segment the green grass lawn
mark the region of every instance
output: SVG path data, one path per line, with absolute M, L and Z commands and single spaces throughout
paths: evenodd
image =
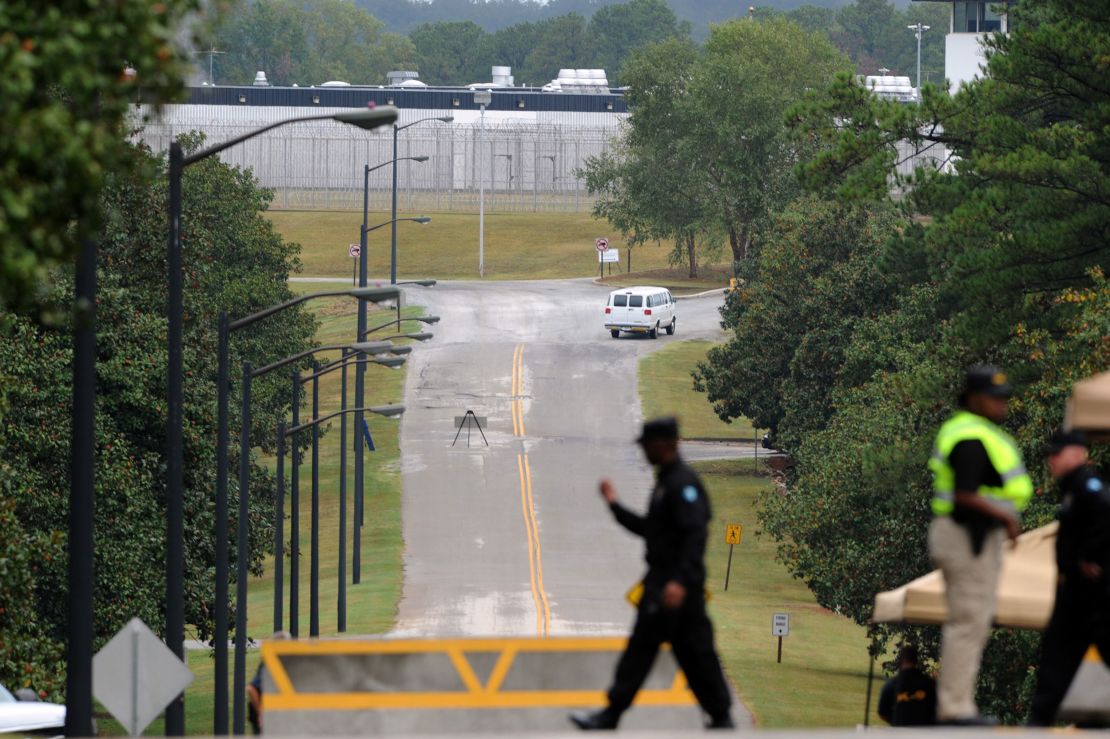
M 485 274 L 488 279 L 534 279 L 590 277 L 599 272 L 594 240 L 604 236 L 621 249 L 622 267 L 627 263 L 623 243 L 609 224 L 582 213 L 495 213 L 486 215 L 485 254 Z M 420 213 L 433 219 L 426 226 L 407 221 L 398 224 L 398 273 L 401 279 L 432 277 L 442 279 L 476 279 L 478 262 L 478 218 L 476 214 L 445 213 Z M 271 211 L 268 215 L 284 238 L 302 244 L 303 276 L 350 277 L 353 261 L 348 255 L 348 244 L 359 241 L 361 213 L 325 211 Z M 386 226 L 368 234 L 369 273 L 375 277 L 388 276 L 390 265 L 390 228 Z M 632 256 L 636 270 L 666 269 L 671 246 L 666 244 L 637 245 Z M 370 225 L 389 221 L 389 212 L 370 213 Z
M 718 418 L 704 395 L 693 390 L 691 372 L 697 363 L 704 360 L 713 343 L 706 341 L 681 341 L 673 343 L 641 360 L 638 370 L 640 393 L 645 418 L 675 415 L 679 420 L 682 437 L 688 439 L 753 439 L 755 434 L 747 419 L 737 419 L 731 423 L 725 423 Z M 677 330 L 682 331 L 681 319 Z
M 696 464 L 712 496 L 714 515 L 707 555 L 710 588 L 714 594 L 710 607 L 724 668 L 760 728 L 846 727 L 862 723 L 868 664 L 866 630 L 843 617 L 819 607 L 808 589 L 775 560 L 775 544 L 769 537 L 759 535 L 756 520 L 757 495 L 771 484 L 768 478 L 751 476 L 748 462 L 734 461 Z M 742 543 L 735 547 L 728 592 L 723 590 L 728 551 L 724 538 L 727 523 L 740 523 L 743 527 Z M 790 614 L 790 635 L 784 639 L 782 664 L 776 663 L 777 639 L 771 636 L 771 622 L 773 613 Z
M 836 727 L 853 726 L 863 719 L 868 661 L 865 630 L 846 619 L 818 606 L 809 590 L 775 559 L 775 542 L 759 534 L 756 520 L 757 496 L 771 485 L 770 478 L 752 475 L 752 462 L 745 460 L 696 464 L 712 496 L 714 514 L 707 557 L 710 589 L 715 593 L 710 605 L 724 668 L 761 728 Z M 639 370 L 640 395 L 645 416 L 677 414 L 684 438 L 751 438 L 751 425 L 742 419 L 727 425 L 717 418 L 704 396 L 692 389 L 690 372 L 713 344 L 702 341 L 677 342 L 641 360 Z M 777 640 L 771 636 L 772 614 L 785 612 L 791 616 L 791 635 L 784 640 L 783 663 L 776 663 Z M 729 522 L 743 525 L 742 543 L 735 547 L 728 592 L 723 590 L 728 554 L 724 529 Z

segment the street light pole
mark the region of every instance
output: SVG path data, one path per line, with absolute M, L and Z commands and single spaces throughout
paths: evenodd
M 276 465 L 274 531 L 274 578 L 275 584 L 273 608 L 274 612 L 274 634 L 283 630 L 284 548 L 284 481 L 285 425 L 283 420 L 277 424 L 276 435 L 276 451 L 277 461 Z
M 247 586 L 249 550 L 249 530 L 250 416 L 251 364 L 245 361 L 242 365 L 241 390 L 240 467 L 239 472 L 237 539 L 237 559 L 235 655 L 233 732 L 237 735 L 245 734 L 245 707 L 243 697 L 246 692 L 246 680 L 245 669 L 240 669 L 240 665 L 245 665 L 246 654 Z
M 167 462 L 166 505 L 166 644 L 175 655 L 184 661 L 184 578 L 183 429 L 183 285 L 181 241 L 182 181 L 184 168 L 230 147 L 275 128 L 292 123 L 317 120 L 334 120 L 368 130 L 393 123 L 398 115 L 395 107 L 384 106 L 379 108 L 324 115 L 302 116 L 275 122 L 186 156 L 179 142 L 171 142 L 168 155 L 169 205 L 167 260 L 167 422 L 166 445 Z M 214 713 L 214 734 L 227 734 L 227 692 L 226 677 L 221 679 L 218 665 Z M 179 736 L 185 734 L 183 694 L 168 706 L 165 713 L 165 732 L 167 736 Z M 217 650 L 221 649 L 217 633 Z M 226 653 L 223 666 L 226 672 Z
M 310 620 L 309 637 L 319 637 L 319 471 L 319 425 L 314 425 L 312 431 L 312 470 L 310 526 Z M 319 418 L 319 362 L 313 361 L 312 397 L 312 418 Z
M 917 46 L 916 71 L 916 94 L 919 101 L 921 96 L 921 49 L 923 32 L 929 30 L 931 27 L 919 22 L 915 24 L 907 26 L 908 29 L 915 31 Z
M 346 583 L 347 487 L 347 413 L 347 370 L 346 353 L 344 352 L 341 376 L 341 414 L 339 477 L 340 508 L 339 517 L 339 549 L 337 579 L 337 631 L 343 634 L 346 630 Z
M 476 158 L 479 182 L 479 262 L 478 269 L 480 277 L 484 277 L 484 164 L 483 150 L 485 142 L 485 135 L 484 116 L 486 107 L 492 101 L 492 93 L 488 90 L 476 90 L 474 94 L 474 101 L 480 106 L 480 131 L 478 145 L 478 154 Z
M 168 276 L 167 287 L 168 291 L 167 416 L 166 569 L 166 633 L 167 645 L 177 658 L 184 661 L 184 560 L 182 415 L 183 395 L 183 283 L 180 225 L 182 205 L 181 186 L 185 160 L 180 143 L 173 141 L 169 149 L 169 240 L 167 258 Z M 165 710 L 165 735 L 170 736 L 184 735 L 184 701 L 183 694 L 174 699 Z
M 96 363 L 96 242 L 86 238 L 81 243 L 75 278 L 71 447 L 71 482 L 69 506 L 68 583 L 69 588 L 66 665 L 66 702 L 65 735 L 71 737 L 92 736 L 92 680 L 94 605 L 94 514 Z
M 290 499 L 291 518 L 290 529 L 290 580 L 289 611 L 290 633 L 293 638 L 299 637 L 299 543 L 300 539 L 299 518 L 299 433 L 293 433 L 291 441 L 291 466 Z M 292 371 L 292 427 L 296 428 L 299 424 L 300 386 L 298 372 Z

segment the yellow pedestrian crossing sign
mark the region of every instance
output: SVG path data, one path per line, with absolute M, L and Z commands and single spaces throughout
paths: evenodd
M 741 543 L 742 533 L 742 524 L 726 524 L 726 544 L 733 545 L 737 545 Z

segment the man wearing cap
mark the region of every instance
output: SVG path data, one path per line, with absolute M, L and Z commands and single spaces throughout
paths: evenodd
M 939 429 L 929 466 L 934 478 L 933 520 L 928 533 L 929 555 L 944 577 L 948 617 L 942 631 L 937 713 L 938 722 L 959 725 L 995 724 L 994 719 L 980 716 L 973 697 L 981 658 L 993 622 L 1003 546 L 1007 537 L 1015 540 L 1020 531 L 1018 518 L 1034 490 L 1015 441 L 999 426 L 1006 416 L 1012 390 L 1004 374 L 996 367 L 981 365 L 968 369 L 957 412 Z
M 599 490 L 619 524 L 645 540 L 648 568 L 634 628 L 617 668 L 614 683 L 608 694 L 608 708 L 592 714 L 573 714 L 570 719 L 580 730 L 615 729 L 623 712 L 627 710 L 650 671 L 662 643 L 669 642 L 696 698 L 710 718 L 709 728 L 733 728 L 730 710 L 731 698 L 714 645 L 712 626 L 705 609 L 705 577 L 704 555 L 711 516 L 709 502 L 699 477 L 678 455 L 678 423 L 672 418 L 646 422 L 639 442 L 649 463 L 657 468 L 657 479 L 645 517 L 622 506 L 610 481 L 602 480 Z
M 1042 642 L 1042 653 L 1032 705 L 1031 725 L 1050 726 L 1088 649 L 1093 643 L 1097 646 L 1104 661 L 1110 666 L 1110 489 L 1089 462 L 1086 441 L 1081 433 L 1057 431 L 1046 444 L 1046 456 L 1050 474 L 1060 485 L 1061 499 L 1056 546 L 1058 578 L 1054 610 Z

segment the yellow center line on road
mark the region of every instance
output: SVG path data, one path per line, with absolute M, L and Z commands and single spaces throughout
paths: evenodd
M 520 482 L 522 511 L 528 542 L 528 553 L 531 589 L 536 610 L 537 635 L 543 637 L 550 634 L 550 606 L 543 583 L 542 550 L 539 537 L 538 522 L 535 511 L 532 476 L 527 453 L 522 451 L 518 456 L 518 471 Z M 522 399 L 523 389 L 523 353 L 524 347 L 521 343 L 514 351 L 512 377 L 512 413 L 514 436 L 524 437 L 524 429 Z

